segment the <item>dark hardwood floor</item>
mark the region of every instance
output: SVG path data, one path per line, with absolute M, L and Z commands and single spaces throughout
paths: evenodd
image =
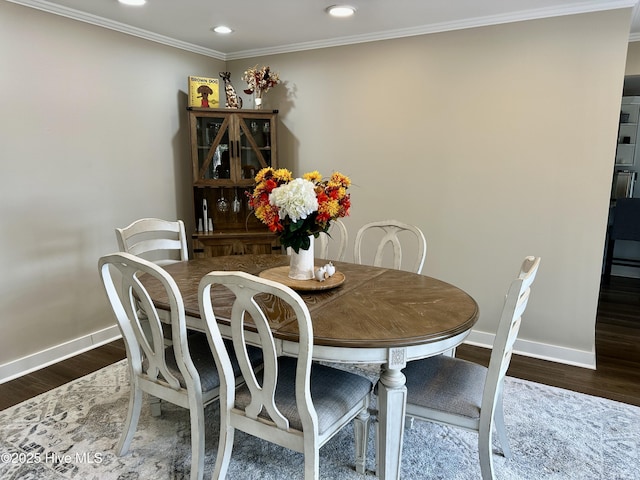
M 640 406 L 640 279 L 634 279 L 612 276 L 609 282 L 603 282 L 600 293 L 595 333 L 596 355 L 596 370 L 570 366 L 548 361 L 514 355 L 507 375 Z M 457 350 L 458 357 L 484 364 L 488 363 L 490 351 L 486 349 L 462 344 Z M 527 321 L 526 312 L 522 321 Z
M 23 376 L 0 385 L 0 410 L 4 409 L 62 385 L 70 381 L 98 370 L 114 363 L 126 357 L 126 353 L 123 341 L 118 340 L 83 353 L 45 368 Z
M 597 369 L 593 370 L 515 355 L 512 359 L 508 375 L 640 406 L 640 279 L 631 279 L 611 276 L 611 282 L 603 284 L 600 295 L 596 327 L 596 347 Z M 0 385 L 0 410 L 4 409 L 125 358 L 126 352 L 121 339 L 30 374 Z M 490 353 L 488 349 L 463 344 L 457 350 L 457 356 L 487 365 Z

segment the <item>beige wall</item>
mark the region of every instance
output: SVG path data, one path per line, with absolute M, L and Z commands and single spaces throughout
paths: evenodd
M 3 1 L 0 5 L 0 57 L 3 61 L 0 76 L 0 222 L 2 234 L 0 290 L 1 334 L 0 365 L 86 335 L 114 324 L 97 273 L 97 257 L 117 249 L 113 227 L 124 226 L 143 216 L 191 219 L 189 150 L 186 121 L 186 87 L 188 75 L 217 75 L 223 68 L 223 62 Z
M 241 70 L 257 63 L 271 65 L 287 83 L 268 93 L 265 102 L 281 110 L 280 150 L 284 164 L 298 173 L 311 169 L 340 170 L 353 177 L 353 214 L 346 222 L 352 234 L 365 221 L 391 217 L 420 225 L 428 238 L 429 250 L 424 273 L 455 283 L 476 297 L 482 311 L 477 331 L 492 332 L 503 294 L 525 254 L 542 255 L 543 263 L 520 338 L 555 357 L 574 350 L 580 362 L 593 351 L 595 313 L 630 12 L 621 10 L 227 62 L 239 91 Z M 185 105 L 186 76 L 192 74 L 216 76 L 225 63 L 5 2 L 0 2 L 1 114 L 0 221 L 2 228 L 0 306 L 2 329 L 0 365 L 114 325 L 97 276 L 97 257 L 116 249 L 113 229 L 142 216 L 183 217 L 192 229 Z
M 268 64 L 289 82 L 267 94 L 265 104 L 280 107 L 284 128 L 283 162 L 298 174 L 317 168 L 326 173 L 336 168 L 350 175 L 354 183 L 352 216 L 346 222 L 352 234 L 366 221 L 391 217 L 417 224 L 425 232 L 429 247 L 424 273 L 449 281 L 473 294 L 481 308 L 478 332 L 494 332 L 504 294 L 524 255 L 539 255 L 544 258 L 521 335 L 520 348 L 534 355 L 560 357 L 578 363 L 592 363 L 595 317 L 629 23 L 629 10 L 558 18 L 229 62 L 236 79 L 244 68 L 256 63 Z M 474 335 L 477 342 L 488 337 Z

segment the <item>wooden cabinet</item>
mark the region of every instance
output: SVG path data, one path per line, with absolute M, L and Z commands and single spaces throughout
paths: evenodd
M 194 257 L 239 254 L 280 252 L 277 236 L 268 231 L 267 227 L 257 219 L 249 207 L 246 193 L 253 188 L 255 174 L 261 169 L 268 166 L 277 168 L 277 111 L 188 108 L 193 179 L 193 196 L 196 231 L 192 234 Z
M 193 241 L 194 257 L 197 258 L 226 255 L 260 254 L 281 253 L 282 250 L 278 241 L 277 237 L 267 230 L 261 232 L 225 231 L 214 231 L 213 233 L 205 234 L 193 234 Z

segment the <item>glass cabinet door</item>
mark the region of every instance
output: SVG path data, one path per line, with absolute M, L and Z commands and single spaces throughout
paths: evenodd
M 197 145 L 197 180 L 207 180 L 230 179 L 231 175 L 230 142 L 230 123 L 228 117 L 196 117 Z
M 240 118 L 240 124 L 239 163 L 240 167 L 239 178 L 246 180 L 253 180 L 258 171 L 267 166 L 272 166 L 272 140 L 271 136 L 272 126 L 271 118 Z
M 257 172 L 267 166 L 276 166 L 275 141 L 275 126 L 276 113 L 262 113 L 234 111 L 221 113 L 217 112 L 192 112 L 191 121 L 191 130 L 196 132 L 195 137 L 192 132 L 192 153 L 194 165 L 194 182 L 201 186 L 220 186 L 227 187 L 252 185 Z

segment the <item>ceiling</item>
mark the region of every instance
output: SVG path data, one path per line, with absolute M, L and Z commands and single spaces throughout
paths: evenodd
M 150 0 L 142 7 L 123 6 L 116 0 L 7 0 L 12 2 L 72 18 L 216 58 L 226 60 L 393 38 L 564 15 L 633 7 L 638 0 L 373 0 L 264 0 Z M 346 3 L 357 8 L 356 16 L 341 19 L 329 17 L 325 12 L 325 8 L 336 3 Z M 640 16 L 635 8 L 630 38 L 640 40 Z M 213 33 L 210 28 L 224 23 L 235 31 L 225 36 Z

